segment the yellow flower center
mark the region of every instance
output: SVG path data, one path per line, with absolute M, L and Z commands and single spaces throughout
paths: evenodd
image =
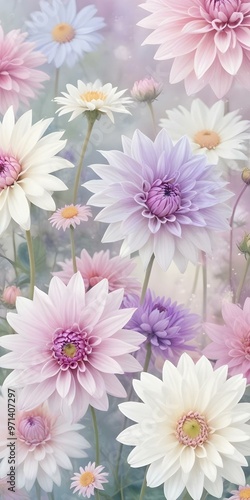
M 239 493 L 239 498 L 242 499 L 249 500 L 250 498 L 250 487 L 246 487 L 246 488 L 240 490 Z
M 87 471 L 81 474 L 79 481 L 81 486 L 86 487 L 93 483 L 95 479 L 93 472 Z
M 66 343 L 68 344 L 65 344 L 62 350 L 64 355 L 65 354 L 68 357 L 73 358 L 77 350 L 76 346 L 75 345 L 71 343 Z
M 69 42 L 74 38 L 75 34 L 74 28 L 69 24 L 67 23 L 60 23 L 56 25 L 55 25 L 51 32 L 53 40 L 59 43 L 65 43 Z
M 69 207 L 65 207 L 62 211 L 61 213 L 62 217 L 68 219 L 73 217 L 77 215 L 78 214 L 78 210 L 75 206 L 71 206 Z
M 187 419 L 184 423 L 182 429 L 185 435 L 186 435 L 190 438 L 195 438 L 199 435 L 201 431 L 201 427 L 198 421 L 194 418 L 190 419 Z
M 80 95 L 81 99 L 85 101 L 90 102 L 93 100 L 100 100 L 105 101 L 107 95 L 100 91 L 89 91 Z
M 197 132 L 193 139 L 195 143 L 199 144 L 201 148 L 206 148 L 210 150 L 216 148 L 220 143 L 221 142 L 220 137 L 217 133 L 211 130 L 204 130 Z

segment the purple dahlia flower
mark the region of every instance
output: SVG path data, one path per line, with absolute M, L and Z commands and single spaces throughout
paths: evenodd
M 90 205 L 103 207 L 96 219 L 110 224 L 103 237 L 103 242 L 112 242 L 124 239 L 121 249 L 121 255 L 128 255 L 138 250 L 146 267 L 153 253 L 161 267 L 166 271 L 173 259 L 183 273 L 186 268 L 188 261 L 197 262 L 199 249 L 211 253 L 211 240 L 213 232 L 228 229 L 227 217 L 231 214 L 229 209 L 224 203 L 232 194 L 224 188 L 225 183 L 213 165 L 208 164 L 205 155 L 193 155 L 187 138 L 183 137 L 174 145 L 164 129 L 159 132 L 154 142 L 137 129 L 131 139 L 123 137 L 124 152 L 116 151 L 101 152 L 110 164 L 106 165 L 92 165 L 91 167 L 102 179 L 89 181 L 83 185 L 94 194 L 88 201 Z
M 148 289 L 142 306 L 139 303 L 139 298 L 134 295 L 126 298 L 126 307 L 137 307 L 137 309 L 125 327 L 127 329 L 139 332 L 145 335 L 148 342 L 150 342 L 154 355 L 160 355 L 174 363 L 177 363 L 181 354 L 187 351 L 195 351 L 195 345 L 189 345 L 188 342 L 192 340 L 197 336 L 200 319 L 198 315 L 192 313 L 182 305 L 178 305 L 176 302 L 172 303 L 170 298 L 160 297 L 155 297 Z

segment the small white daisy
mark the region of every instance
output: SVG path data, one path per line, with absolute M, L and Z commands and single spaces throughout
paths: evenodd
M 76 10 L 76 4 L 75 0 L 69 0 L 63 3 L 61 0 L 52 0 L 52 3 L 44 0 L 40 4 L 41 11 L 36 11 L 31 14 L 31 21 L 26 22 L 29 32 L 29 39 L 35 42 L 37 46 L 46 56 L 49 63 L 54 62 L 57 69 L 65 63 L 72 68 L 80 58 L 86 53 L 94 51 L 103 38 L 100 34 L 95 32 L 106 26 L 102 17 L 95 17 L 97 10 L 93 5 L 88 5 L 78 12 Z
M 225 113 L 225 105 L 222 100 L 218 101 L 210 108 L 203 103 L 200 99 L 195 99 L 191 105 L 191 109 L 189 112 L 184 106 L 179 106 L 175 109 L 166 111 L 168 118 L 164 118 L 160 120 L 160 126 L 166 129 L 173 140 L 177 141 L 185 134 L 190 141 L 192 149 L 195 153 L 202 154 L 206 154 L 210 163 L 217 164 L 220 159 L 229 160 L 244 160 L 248 157 L 242 152 L 246 150 L 244 143 L 245 140 L 249 140 L 250 136 L 249 127 L 250 129 L 250 120 L 242 120 L 237 110 L 229 113 Z
M 113 123 L 114 121 L 113 112 L 124 113 L 131 114 L 126 108 L 125 105 L 130 103 L 133 101 L 128 97 L 122 97 L 126 90 L 124 90 L 117 92 L 117 87 L 113 87 L 109 82 L 103 86 L 99 79 L 92 83 L 85 84 L 82 80 L 78 80 L 76 87 L 71 84 L 67 84 L 66 86 L 68 93 L 62 92 L 63 97 L 56 97 L 55 100 L 57 103 L 62 105 L 58 111 L 59 115 L 63 115 L 67 113 L 72 113 L 69 121 L 84 113 L 88 112 L 97 111 L 101 114 L 106 114 Z

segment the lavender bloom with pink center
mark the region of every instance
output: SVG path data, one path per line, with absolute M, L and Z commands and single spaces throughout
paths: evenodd
M 182 305 L 178 305 L 176 302 L 172 303 L 170 298 L 160 297 L 155 297 L 149 289 L 141 306 L 139 302 L 139 298 L 130 296 L 126 301 L 126 307 L 137 307 L 137 309 L 127 324 L 125 328 L 137 331 L 145 335 L 147 342 L 151 342 L 152 351 L 155 356 L 159 355 L 169 360 L 174 363 L 178 362 L 180 356 L 183 352 L 196 350 L 195 345 L 189 345 L 190 341 L 194 340 L 197 335 L 199 323 L 200 319 L 198 315 L 192 313 Z
M 108 393 L 118 397 L 126 397 L 126 392 L 116 375 L 139 371 L 142 365 L 130 354 L 136 351 L 144 340 L 143 336 L 137 332 L 124 330 L 124 326 L 132 316 L 134 309 L 120 309 L 124 292 L 122 288 L 109 293 L 107 279 L 102 280 L 86 292 L 81 274 L 75 273 L 66 286 L 58 277 L 53 277 L 50 283 L 48 295 L 35 287 L 34 300 L 18 297 L 16 303 L 17 314 L 9 313 L 6 318 L 17 334 L 0 337 L 0 345 L 12 351 L 0 357 L 0 366 L 14 369 L 4 382 L 5 387 L 24 387 L 19 397 L 20 408 L 25 410 L 34 408 L 48 399 L 54 403 L 72 410 L 73 417 L 76 421 L 85 414 L 90 404 L 96 408 L 104 411 L 108 409 Z
M 178 0 L 147 0 L 140 6 L 149 12 L 148 16 L 138 23 L 142 27 L 150 29 L 154 31 L 145 39 L 144 44 L 155 44 L 160 45 L 155 55 L 155 59 L 162 60 L 174 59 L 169 78 L 172 84 L 184 80 L 187 93 L 192 94 L 199 91 L 209 84 L 218 98 L 222 97 L 229 91 L 234 79 L 249 90 L 250 52 L 250 0 Z
M 222 315 L 224 322 L 223 326 L 211 323 L 207 323 L 203 326 L 205 331 L 212 342 L 206 346 L 203 352 L 208 359 L 216 361 L 215 366 L 216 368 L 224 365 L 228 365 L 230 375 L 242 374 L 250 384 L 250 298 L 247 298 L 242 308 L 235 304 L 224 301 L 222 305 Z
M 153 253 L 161 268 L 166 270 L 173 260 L 182 272 L 185 271 L 188 261 L 197 262 L 200 250 L 210 253 L 212 248 L 211 244 L 214 231 L 222 231 L 228 228 L 229 208 L 224 203 L 232 194 L 224 188 L 225 183 L 212 165 L 208 164 L 205 155 L 193 155 L 187 138 L 183 137 L 174 145 L 164 128 L 157 136 L 154 142 L 137 130 L 131 139 L 123 137 L 123 152 L 117 151 L 102 152 L 109 165 L 91 165 L 92 170 L 102 179 L 87 182 L 83 185 L 95 194 L 87 201 L 90 205 L 104 207 L 95 219 L 110 224 L 103 237 L 104 242 L 124 240 L 121 249 L 121 255 L 125 256 L 138 251 L 146 267 Z

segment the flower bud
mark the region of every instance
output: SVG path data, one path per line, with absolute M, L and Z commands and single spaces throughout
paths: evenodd
M 237 245 L 241 253 L 242 252 L 244 254 L 245 258 L 248 258 L 250 255 L 250 234 L 248 233 L 247 235 L 246 233 L 242 241 L 242 242 Z
M 137 101 L 142 102 L 151 102 L 155 100 L 159 95 L 162 91 L 163 86 L 161 83 L 157 82 L 151 77 L 150 78 L 146 78 L 135 82 L 131 91 L 131 94 L 133 98 Z
M 21 295 L 21 291 L 19 287 L 17 287 L 14 285 L 6 287 L 3 291 L 2 298 L 2 299 L 5 303 L 12 306 L 15 305 L 16 299 L 17 297 Z
M 248 186 L 250 183 L 250 169 L 248 168 L 244 168 L 242 172 L 241 179 L 242 177 L 243 182 L 245 182 Z

